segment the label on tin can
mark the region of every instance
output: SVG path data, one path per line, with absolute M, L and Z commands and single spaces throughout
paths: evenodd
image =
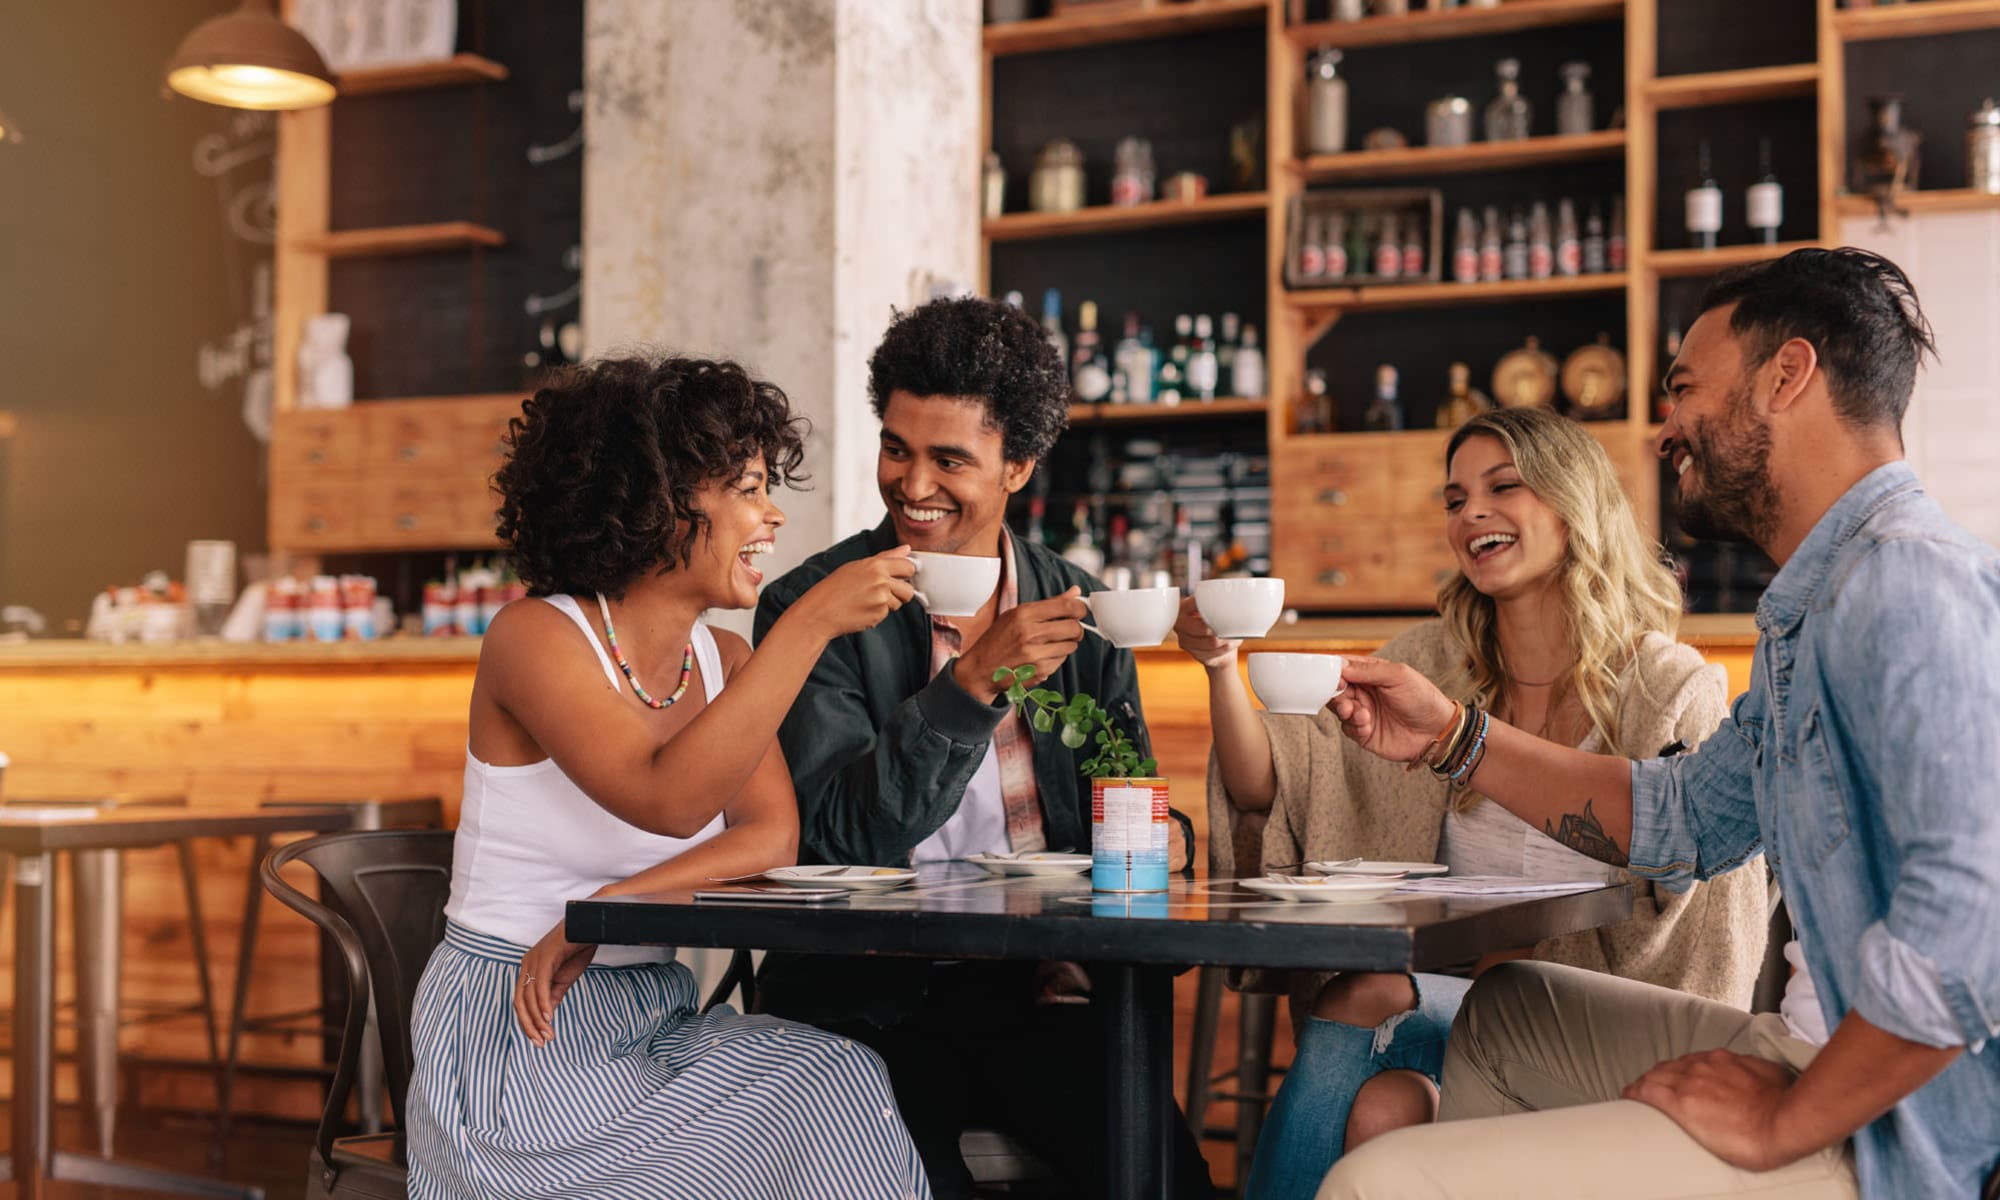
M 1164 892 L 1168 884 L 1168 852 L 1170 827 L 1168 789 L 1165 781 L 1115 781 L 1093 781 L 1092 818 L 1093 853 L 1092 882 L 1093 890 L 1123 892 Z

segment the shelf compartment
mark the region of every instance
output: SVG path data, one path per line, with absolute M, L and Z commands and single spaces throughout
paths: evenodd
M 1643 93 L 1657 110 L 1709 107 L 1815 95 L 1820 78 L 1820 68 L 1817 62 L 1729 71 L 1668 76 L 1647 82 Z
M 1096 45 L 1170 37 L 1259 26 L 1264 22 L 1268 8 L 1267 0 L 1192 0 L 1170 5 L 1035 19 L 984 27 L 982 38 L 986 53 L 996 56 L 1063 50 Z
M 297 249 L 334 258 L 395 255 L 476 248 L 492 248 L 504 245 L 505 237 L 497 230 L 471 222 L 455 221 L 439 223 L 344 230 L 297 238 L 290 244 Z
M 1351 311 L 1387 311 L 1483 304 L 1624 292 L 1629 278 L 1625 271 L 1582 275 L 1475 283 L 1447 283 L 1325 288 L 1290 292 L 1285 296 L 1288 303 L 1301 309 Z
M 1835 30 L 1841 39 L 1850 42 L 1959 33 L 2000 28 L 2000 0 L 1926 0 L 1920 3 L 1838 11 L 1834 16 Z
M 460 53 L 447 59 L 355 69 L 339 75 L 336 80 L 337 94 L 342 97 L 380 94 L 503 81 L 509 77 L 508 67 L 476 54 Z
M 1732 267 L 1775 259 L 1799 249 L 1820 247 L 1821 243 L 1812 241 L 1796 241 L 1771 244 L 1759 243 L 1723 246 L 1713 250 L 1697 249 L 1682 249 L 1655 251 L 1646 256 L 1645 262 L 1655 274 L 1662 278 L 1690 278 L 1714 274 Z
M 1069 409 L 1071 429 L 1094 425 L 1160 422 L 1194 421 L 1267 413 L 1269 404 L 1265 398 L 1219 398 L 1208 402 L 1188 398 L 1173 407 L 1156 404 L 1072 404 Z
M 1323 45 L 1345 49 L 1465 38 L 1623 19 L 1626 11 L 1625 0 L 1517 0 L 1492 8 L 1464 8 L 1410 12 L 1406 15 L 1373 17 L 1355 21 L 1311 23 L 1292 27 L 1286 35 L 1297 50 L 1304 52 Z
M 1093 206 L 1066 213 L 1020 212 L 983 221 L 982 234 L 990 242 L 1022 241 L 1119 232 L 1178 225 L 1248 219 L 1264 216 L 1269 202 L 1268 193 L 1260 191 L 1211 195 L 1195 201 L 1159 200 L 1128 206 Z
M 1623 154 L 1628 139 L 1625 130 L 1606 130 L 1586 134 L 1549 136 L 1448 147 L 1416 146 L 1390 150 L 1365 150 L 1333 155 L 1317 155 L 1295 160 L 1295 169 L 1306 183 L 1483 172 L 1614 157 Z
M 1972 211 L 2000 208 L 2000 195 L 1963 188 L 1953 189 L 1909 190 L 1896 193 L 1892 205 L 1914 215 L 1919 213 Z M 1871 216 L 1877 214 L 1878 206 L 1873 197 L 1857 194 L 1843 194 L 1837 198 L 1839 211 L 1843 216 Z

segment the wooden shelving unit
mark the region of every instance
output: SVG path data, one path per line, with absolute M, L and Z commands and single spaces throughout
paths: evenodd
M 476 54 L 460 53 L 448 59 L 356 69 L 342 74 L 336 80 L 338 97 L 346 97 L 390 93 L 503 81 L 510 74 L 504 65 Z
M 1784 242 L 1773 244 L 1753 244 L 1722 246 L 1714 250 L 1694 249 L 1655 250 L 1645 257 L 1649 269 L 1660 278 L 1697 278 L 1717 273 L 1732 267 L 1775 259 L 1798 249 L 1819 246 L 1820 242 Z
M 298 249 L 334 258 L 399 255 L 476 248 L 492 248 L 504 245 L 505 237 L 497 230 L 471 222 L 457 221 L 428 224 L 331 231 L 292 239 L 289 244 Z
M 1476 37 L 1550 27 L 1618 20 L 1625 15 L 1625 0 L 1515 0 L 1497 7 L 1429 10 L 1343 22 L 1319 22 L 1291 27 L 1286 36 L 1298 51 L 1327 45 L 1343 49 Z
M 1895 194 L 1893 206 L 1909 213 L 1971 211 L 2000 208 L 2000 194 L 1982 192 L 1964 188 L 1904 191 Z M 1877 214 L 1878 205 L 1872 196 L 1843 193 L 1837 197 L 1838 210 L 1842 216 L 1868 216 Z
M 1042 18 L 985 27 L 982 41 L 987 54 L 996 56 L 1064 50 L 1103 44 L 1254 27 L 1264 23 L 1268 6 L 1266 0 L 1191 0 L 1187 2 L 1137 9 Z
M 1838 11 L 1834 17 L 1833 28 L 1838 38 L 1845 42 L 1939 35 L 2000 28 L 2000 0 L 1924 0 L 1919 3 Z
M 1627 272 L 1474 283 L 1451 282 L 1296 290 L 1289 294 L 1290 304 L 1306 310 L 1389 311 L 1490 304 L 1623 292 L 1628 284 Z
M 1505 170 L 1615 157 L 1624 152 L 1627 139 L 1624 130 L 1607 130 L 1578 135 L 1534 137 L 1510 141 L 1474 143 L 1455 147 L 1412 147 L 1389 150 L 1365 150 L 1333 155 L 1316 155 L 1297 160 L 1297 174 L 1309 184 L 1422 175 L 1440 175 Z
M 1179 225 L 1234 220 L 1262 219 L 1270 202 L 1266 191 L 1212 195 L 1195 201 L 1159 200 L 1130 206 L 1093 206 L 1066 213 L 1012 213 L 982 222 L 982 235 L 990 242 L 1020 241 L 1122 232 Z
M 1071 428 L 1095 425 L 1191 421 L 1260 415 L 1268 411 L 1268 400 L 1261 398 L 1218 398 L 1212 401 L 1186 400 L 1172 406 L 1153 404 L 1071 404 L 1070 411 Z
M 1655 110 L 1709 107 L 1816 95 L 1821 75 L 1820 63 L 1806 63 L 1731 71 L 1671 76 L 1652 80 L 1645 86 L 1645 97 Z

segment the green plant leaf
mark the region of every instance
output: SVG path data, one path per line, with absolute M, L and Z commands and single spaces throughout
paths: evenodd
M 1054 707 L 1061 706 L 1064 702 L 1061 694 L 1050 689 L 1044 688 L 1038 688 L 1027 693 L 1030 698 L 1043 705 Z
M 1150 757 L 1143 760 L 1138 764 L 1136 774 L 1143 776 L 1150 776 L 1157 773 L 1157 763 L 1155 759 Z
M 1094 742 L 1099 746 L 1106 746 L 1110 739 L 1109 736 L 1104 730 L 1099 730 L 1094 736 Z
M 1036 733 L 1047 734 L 1052 731 L 1054 724 L 1054 716 L 1046 709 L 1034 712 L 1030 718 L 1032 727 Z
M 1072 750 L 1080 749 L 1086 743 L 1086 737 L 1084 731 L 1074 724 L 1065 723 L 1060 734 L 1060 740 L 1065 747 Z

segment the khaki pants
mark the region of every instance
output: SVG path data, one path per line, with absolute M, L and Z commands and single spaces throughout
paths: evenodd
M 1319 1189 L 1318 1200 L 1395 1197 L 1606 1197 L 1662 1200 L 1745 1194 L 1776 1200 L 1856 1197 L 1851 1149 L 1843 1144 L 1768 1173 L 1744 1172 L 1712 1156 L 1662 1113 L 1648 1105 L 1616 1099 L 1624 1087 L 1660 1061 L 1719 1047 L 1803 1069 L 1817 1048 L 1790 1036 L 1777 1014 L 1751 1014 L 1683 993 L 1589 971 L 1520 961 L 1495 967 L 1471 990 L 1455 1024 L 1443 1072 L 1440 1123 L 1397 1131 L 1368 1143 L 1338 1163 Z

